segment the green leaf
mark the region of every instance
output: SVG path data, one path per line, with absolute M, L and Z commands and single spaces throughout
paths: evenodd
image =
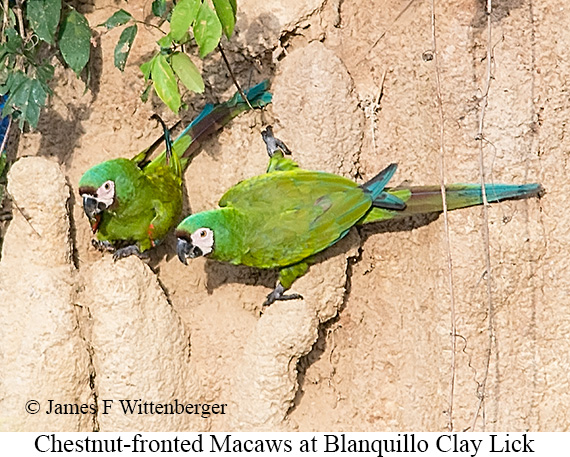
M 12 72 L 8 73 L 6 78 L 4 82 L 0 85 L 0 95 L 4 95 L 7 94 L 10 89 L 11 86 L 13 81 L 17 74 L 22 72 L 17 71 L 13 73 Z M 0 113 L 0 117 L 5 117 L 9 108 L 5 103 L 1 115 Z
M 153 14 L 157 17 L 162 17 L 166 12 L 166 0 L 154 0 L 152 4 L 152 10 Z
M 165 55 L 159 54 L 154 59 L 151 71 L 151 75 L 154 89 L 159 97 L 171 110 L 177 114 L 181 104 L 180 96 L 175 76 L 173 71 Z
M 37 67 L 36 68 L 36 73 L 37 77 L 41 82 L 45 82 L 46 83 L 53 78 L 54 74 L 54 66 L 46 63 Z
M 30 25 L 36 34 L 40 39 L 54 45 L 55 32 L 60 21 L 61 9 L 61 0 L 31 0 L 26 3 L 26 16 Z
M 173 40 L 170 34 L 167 34 L 158 40 L 157 43 L 161 48 L 162 49 L 169 49 L 172 45 Z
M 42 85 L 44 89 L 49 95 L 53 92 L 47 83 L 53 78 L 54 74 L 54 66 L 50 64 L 44 64 L 36 67 L 36 77 Z
M 10 53 L 19 53 L 22 46 L 23 42 L 22 38 L 14 28 L 7 28 L 5 33 L 7 40 L 3 46 L 5 46 L 5 52 Z
M 212 0 L 218 17 L 222 25 L 223 31 L 227 38 L 230 39 L 233 32 L 235 26 L 235 22 L 236 18 L 234 9 L 229 0 Z
M 222 34 L 222 26 L 215 12 L 205 3 L 203 3 L 200 8 L 193 28 L 194 36 L 199 47 L 201 59 L 215 49 L 219 42 Z
M 10 27 L 15 27 L 17 23 L 15 14 L 14 13 L 12 9 L 8 9 L 8 14 L 7 18 L 4 14 L 3 8 L 0 8 L 0 18 L 4 23 L 5 21 L 5 28 Z
M 4 181 L 5 175 L 4 171 L 6 170 L 6 166 L 7 158 L 6 154 L 2 153 L 5 151 L 0 151 L 0 180 Z M 3 197 L 3 186 L 1 186 L 0 189 L 0 204 L 1 204 Z
M 171 57 L 171 63 L 173 70 L 185 87 L 194 92 L 201 93 L 204 91 L 204 83 L 199 70 L 186 53 L 176 52 Z
M 139 67 L 142 72 L 144 76 L 145 82 L 149 80 L 151 74 L 151 70 L 156 56 L 154 56 L 154 57 L 140 65 L 140 67 Z
M 72 8 L 61 24 L 59 36 L 59 47 L 65 61 L 74 72 L 78 75 L 88 62 L 90 54 L 90 47 L 91 31 L 88 23 L 84 16 Z
M 229 0 L 234 13 L 234 17 L 237 13 L 237 0 Z
M 153 86 L 149 83 L 143 92 L 140 97 L 144 104 L 145 103 L 146 103 L 148 99 Z
M 132 47 L 132 45 L 137 33 L 137 25 L 135 24 L 128 27 L 123 30 L 114 51 L 114 64 L 120 71 L 124 71 L 125 64 Z
M 18 72 L 11 75 L 9 83 L 9 95 L 4 108 L 2 112 L 2 116 L 11 115 L 15 118 L 19 118 L 19 124 L 21 130 L 25 122 L 28 122 L 31 126 L 35 128 L 38 122 L 41 109 L 45 105 L 47 94 L 42 85 L 37 79 L 31 79 L 22 72 Z
M 102 24 L 97 25 L 100 26 L 105 26 L 109 30 L 115 27 L 123 25 L 133 19 L 132 15 L 128 12 L 122 9 L 113 14 L 109 19 Z
M 196 18 L 200 7 L 200 0 L 180 0 L 173 9 L 170 24 L 170 35 L 174 41 L 180 41 L 188 30 Z

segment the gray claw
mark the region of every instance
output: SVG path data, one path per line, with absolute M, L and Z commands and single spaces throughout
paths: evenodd
M 115 262 L 119 259 L 127 257 L 133 255 L 135 255 L 140 258 L 145 258 L 146 256 L 145 254 L 141 253 L 137 245 L 130 245 L 119 249 L 115 251 L 113 255 L 113 259 Z
M 277 151 L 281 150 L 283 154 L 288 155 L 292 154 L 289 148 L 279 139 L 274 136 L 271 126 L 267 126 L 261 133 L 263 139 L 266 144 L 268 154 L 271 158 Z
M 104 252 L 108 251 L 109 252 L 113 252 L 116 250 L 115 249 L 112 243 L 108 241 L 102 241 L 94 239 L 92 239 L 92 246 L 99 251 Z
M 264 307 L 270 305 L 276 301 L 281 301 L 299 299 L 303 299 L 302 295 L 296 293 L 284 295 L 285 288 L 280 284 L 282 283 L 278 283 L 274 290 L 268 295 L 265 301 L 262 306 Z

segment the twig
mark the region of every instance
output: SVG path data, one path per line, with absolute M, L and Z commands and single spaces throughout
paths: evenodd
M 479 143 L 480 158 L 480 176 L 482 192 L 483 208 L 483 224 L 482 228 L 484 244 L 486 265 L 486 277 L 488 304 L 488 340 L 487 355 L 484 375 L 478 393 L 479 400 L 477 408 L 473 418 L 471 430 L 475 431 L 477 420 L 480 412 L 484 405 L 486 385 L 490 367 L 490 361 L 494 337 L 494 308 L 492 292 L 492 275 L 490 255 L 490 242 L 488 220 L 488 203 L 485 186 L 485 178 L 483 144 L 484 137 L 483 132 L 485 114 L 488 103 L 488 96 L 492 77 L 491 72 L 492 46 L 492 24 L 491 20 L 492 0 L 487 0 L 486 6 L 488 39 L 487 48 L 486 82 L 484 92 L 481 101 L 482 104 L 479 119 L 479 127 L 476 139 Z M 485 426 L 483 422 L 483 431 Z
M 41 238 L 42 238 L 41 234 L 37 231 L 31 222 L 29 218 L 19 206 L 14 199 L 7 189 L 5 190 L 6 194 L 10 199 L 11 204 L 15 207 L 25 220 L 33 231 L 34 232 Z
M 0 43 L 4 43 L 7 39 L 5 32 L 5 31 L 8 26 L 9 4 L 9 0 L 2 0 L 3 20 L 1 33 L 0 38 Z
M 371 123 L 371 132 L 373 148 L 374 152 L 376 152 L 376 144 L 375 133 L 377 116 L 376 115 L 380 107 L 380 103 L 383 96 L 384 86 L 387 70 L 384 70 L 382 77 L 378 94 L 375 101 L 372 102 L 372 104 L 365 108 L 365 111 L 369 111 L 369 114 L 365 114 L 370 117 Z
M 375 48 L 385 35 L 389 32 L 392 27 L 403 15 L 410 7 L 414 2 L 416 0 L 410 0 L 408 4 L 400 11 L 396 17 L 388 27 L 387 29 L 383 31 L 368 50 L 364 58 L 355 65 L 358 66 L 366 60 L 366 56 Z
M 19 29 L 21 38 L 25 43 L 27 40 L 27 33 L 25 27 L 24 29 L 23 15 L 22 17 L 23 5 L 23 0 L 19 0 L 16 2 L 17 6 L 15 9 L 16 11 L 16 17 L 18 21 Z
M 167 34 L 164 30 L 162 30 L 160 26 L 144 21 L 133 19 L 133 22 L 136 24 L 140 24 L 144 26 L 149 28 L 153 28 L 159 31 L 164 35 L 168 35 Z M 102 32 L 105 33 L 109 31 L 109 29 L 107 29 Z
M 445 173 L 445 141 L 444 116 L 439 62 L 437 48 L 435 22 L 435 0 L 431 1 L 431 13 L 432 41 L 436 79 L 437 97 L 440 122 L 440 185 L 442 198 L 445 238 L 445 247 L 447 252 L 448 270 L 448 283 L 450 295 L 451 333 L 451 377 L 449 395 L 448 422 L 448 430 L 453 432 L 453 412 L 454 392 L 456 373 L 456 339 L 457 335 L 456 326 L 456 311 L 453 276 L 453 265 L 451 253 L 451 248 L 446 194 Z
M 234 74 L 232 70 L 228 60 L 222 47 L 221 43 L 219 43 L 218 48 L 232 79 L 235 86 L 240 94 L 242 98 L 247 104 L 252 111 L 253 109 L 248 99 L 245 95 Z

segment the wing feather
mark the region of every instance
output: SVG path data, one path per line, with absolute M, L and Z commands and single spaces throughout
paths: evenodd
M 295 169 L 286 171 L 277 171 L 258 176 L 239 183 L 227 192 L 220 201 L 220 206 L 231 206 L 245 216 L 247 226 L 245 243 L 248 248 L 241 261 L 247 265 L 260 267 L 290 265 L 326 248 L 345 235 L 352 226 L 371 208 L 372 200 L 355 182 L 334 174 Z

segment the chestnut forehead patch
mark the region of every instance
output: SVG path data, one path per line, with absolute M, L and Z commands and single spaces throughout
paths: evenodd
M 91 186 L 83 186 L 78 189 L 78 192 L 80 196 L 87 195 L 95 196 L 93 195 L 95 195 L 97 191 L 98 190 Z

